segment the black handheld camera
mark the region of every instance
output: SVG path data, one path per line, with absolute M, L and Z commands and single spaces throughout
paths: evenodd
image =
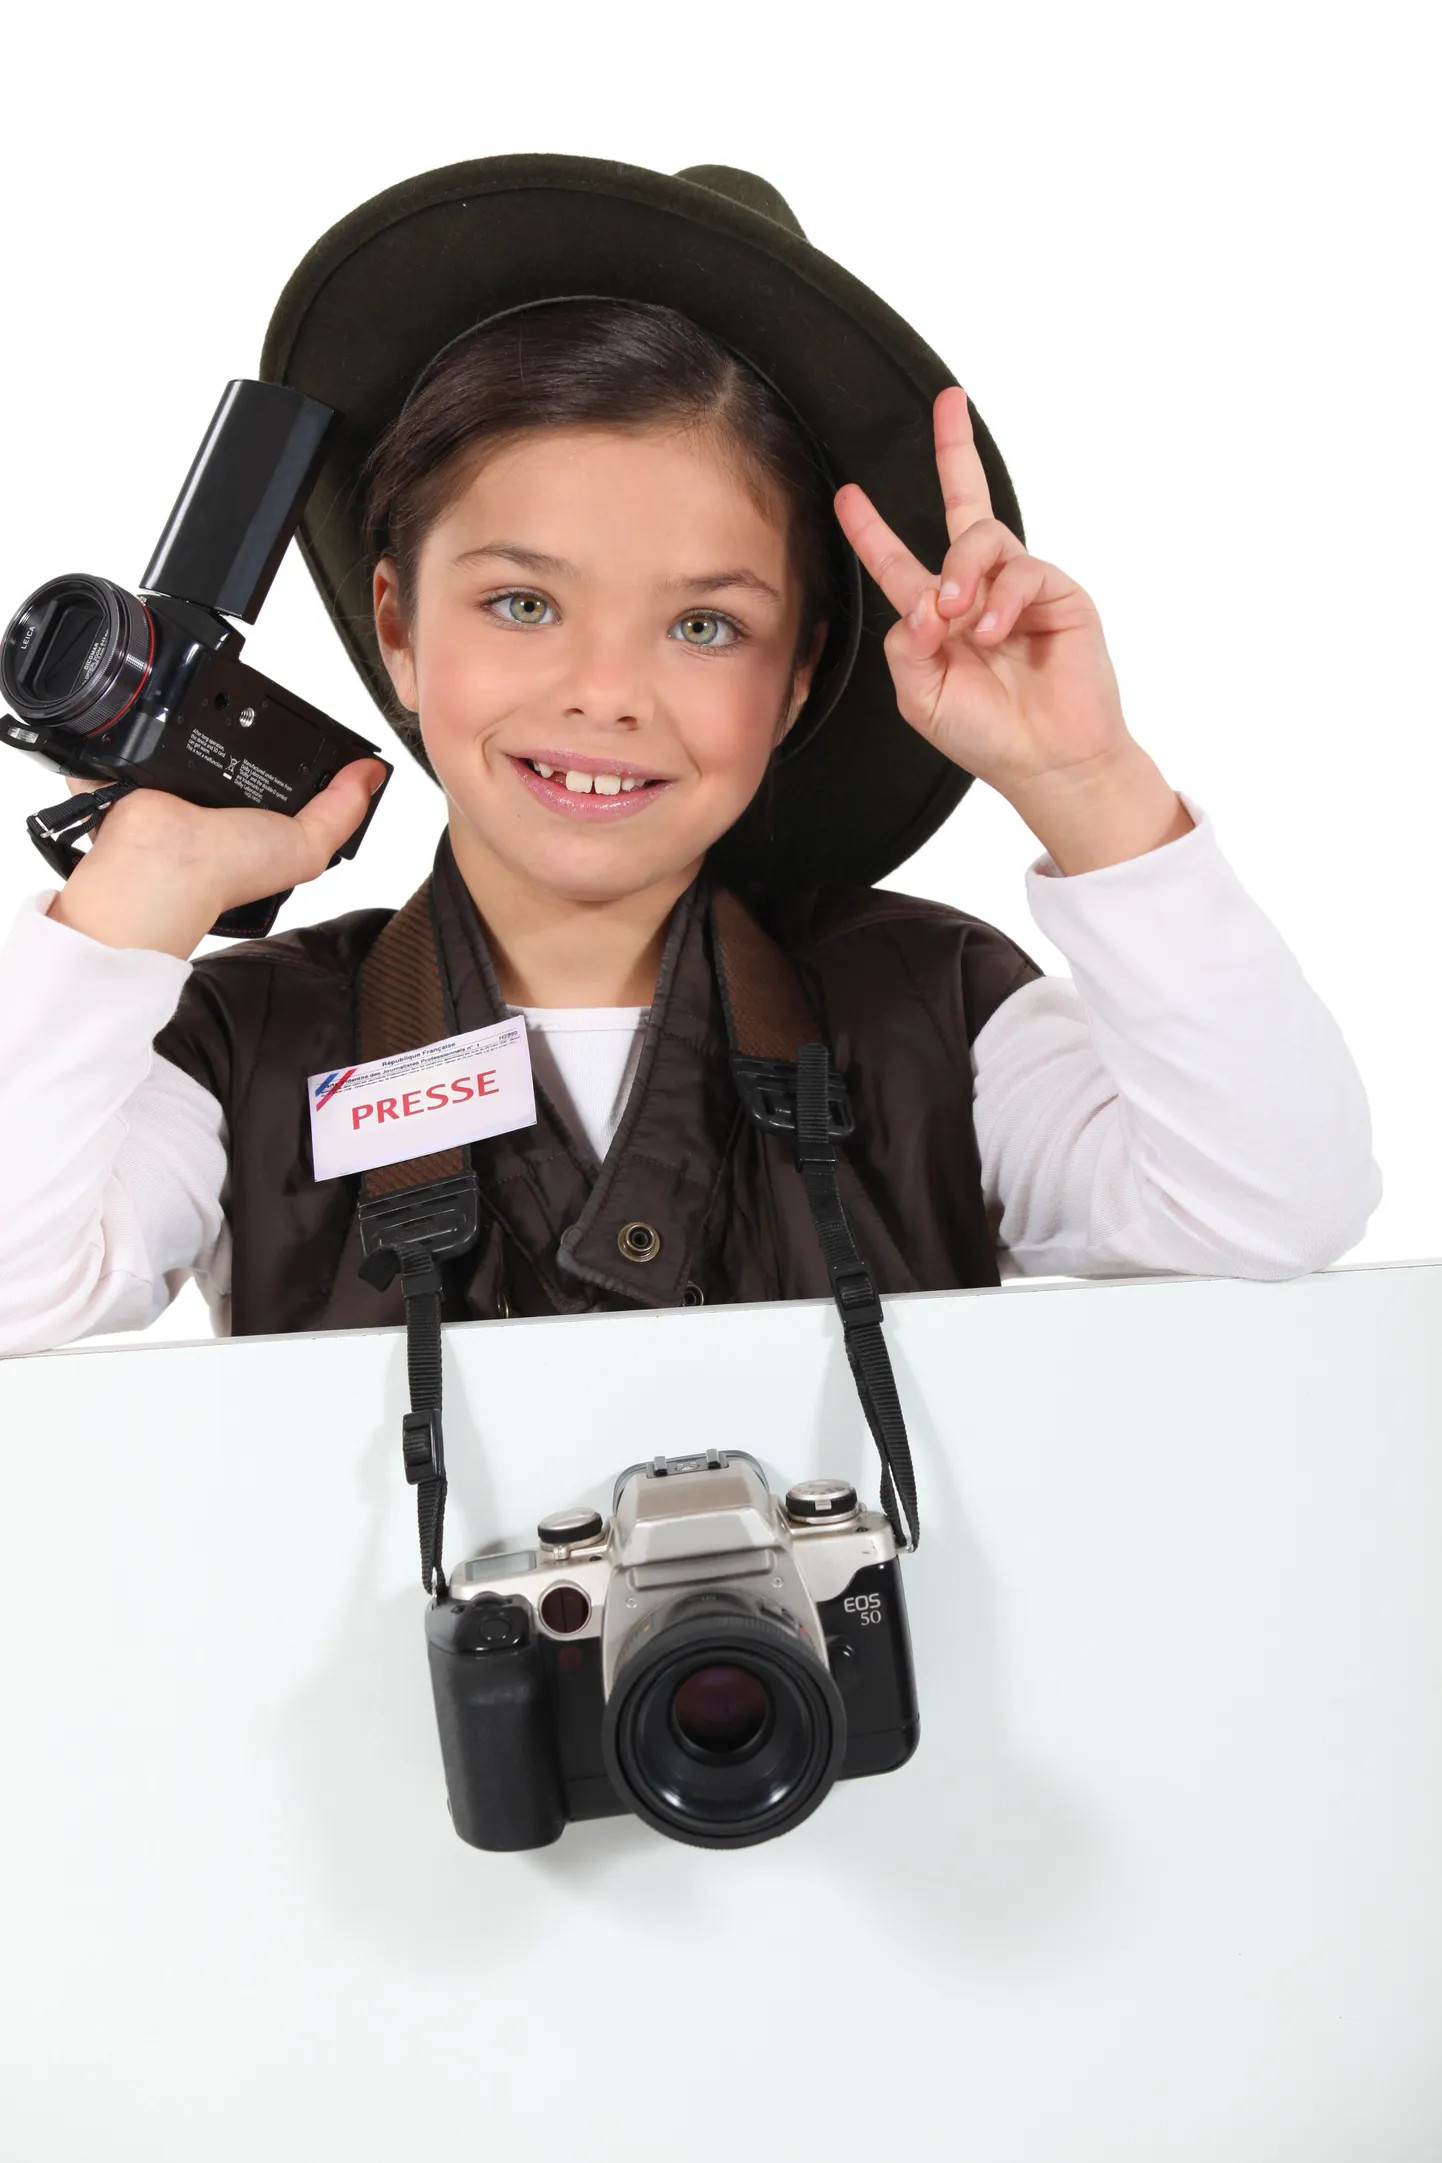
M 621 1474 L 609 1522 L 596 1510 L 561 1511 L 538 1527 L 539 1549 L 479 1556 L 461 1566 L 426 1614 L 428 1654 L 451 1815 L 458 1836 L 480 1849 L 515 1850 L 550 1844 L 574 1820 L 633 1813 L 656 1830 L 687 1844 L 723 1849 L 751 1845 L 790 1830 L 813 1812 L 838 1780 L 897 1769 L 914 1753 L 920 1728 L 895 1535 L 886 1516 L 861 1509 L 852 1486 L 834 1478 L 799 1482 L 780 1502 L 747 1452 L 710 1450 L 693 1458 L 659 1458 Z
M 0 717 L 0 739 L 63 772 L 107 784 L 28 817 L 27 830 L 52 869 L 67 879 L 82 859 L 76 839 L 93 832 L 114 800 L 136 786 L 162 789 L 206 808 L 251 806 L 294 815 L 353 759 L 380 756 L 377 747 L 242 662 L 243 638 L 226 616 L 255 621 L 318 473 L 336 410 L 298 391 L 258 380 L 234 379 L 227 386 L 135 595 L 103 577 L 68 573 L 40 585 L 13 615 L 0 644 L 0 693 L 13 712 Z M 289 890 L 225 912 L 211 929 L 221 936 L 254 937 L 270 931 Z M 387 771 L 359 826 L 329 861 L 354 858 L 394 768 L 382 758 Z

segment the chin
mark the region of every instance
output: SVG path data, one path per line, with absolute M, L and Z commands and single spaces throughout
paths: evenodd
M 665 856 L 641 861 L 628 859 L 619 852 L 560 852 L 544 861 L 539 858 L 520 867 L 533 882 L 561 898 L 578 903 L 602 903 L 618 901 L 647 888 L 688 876 L 688 870 L 704 851 L 699 849 L 674 861 Z

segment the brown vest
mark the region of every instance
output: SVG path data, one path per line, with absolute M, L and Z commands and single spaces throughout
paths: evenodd
M 676 905 L 634 1084 L 607 1160 L 599 1165 L 537 1086 L 537 1124 L 472 1146 L 481 1192 L 482 1236 L 473 1251 L 444 1264 L 446 1320 L 831 1295 L 831 1284 L 789 1145 L 745 1118 L 731 1072 L 704 875 Z M 794 895 L 746 896 L 751 911 L 789 959 L 849 1091 L 856 1133 L 841 1146 L 841 1192 L 857 1243 L 882 1294 L 998 1284 L 993 1231 L 983 1201 L 971 1108 L 970 1046 L 998 1004 L 1042 970 L 1019 946 L 989 925 L 943 905 L 869 888 L 831 887 Z M 403 1324 L 400 1279 L 379 1290 L 360 1276 L 359 1175 L 316 1183 L 311 1158 L 306 1079 L 357 1060 L 359 967 L 393 911 L 364 910 L 208 955 L 196 963 L 156 1049 L 217 1097 L 225 1114 L 230 1162 L 224 1204 L 232 1233 L 232 1330 L 236 1335 Z M 431 876 L 457 1030 L 477 1031 L 506 1017 L 479 919 L 443 831 Z M 620 1233 L 639 1223 L 658 1235 L 649 1257 L 637 1260 Z

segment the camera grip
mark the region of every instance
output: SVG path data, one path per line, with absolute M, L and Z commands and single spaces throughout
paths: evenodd
M 525 1850 L 555 1842 L 567 1824 L 539 1644 L 528 1605 L 481 1594 L 472 1602 L 446 1598 L 433 1602 L 426 1612 L 427 1648 L 442 1757 L 455 1832 L 470 1845 L 493 1851 Z M 478 1641 L 481 1609 L 504 1624 L 490 1642 Z

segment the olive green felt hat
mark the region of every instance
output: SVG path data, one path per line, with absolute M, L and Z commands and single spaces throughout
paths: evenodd
M 938 571 L 949 543 L 935 462 L 932 404 L 956 377 L 913 329 L 859 280 L 808 242 L 784 198 L 758 175 L 724 165 L 695 165 L 673 175 L 608 160 L 548 153 L 505 155 L 454 164 L 401 181 L 350 211 L 311 247 L 284 286 L 265 336 L 259 375 L 311 394 L 341 414 L 296 534 L 301 551 L 350 657 L 387 720 L 429 774 L 415 719 L 397 701 L 376 641 L 362 529 L 361 469 L 375 442 L 440 349 L 485 318 L 560 297 L 601 296 L 667 305 L 682 312 L 762 373 L 802 421 L 836 486 L 855 480 L 918 559 Z M 711 853 L 725 877 L 793 886 L 832 880 L 872 883 L 891 872 L 931 836 L 960 800 L 972 780 L 901 719 L 882 643 L 897 614 L 861 567 L 837 523 L 838 563 L 853 600 L 833 619 L 810 695 L 755 802 Z M 973 404 L 971 420 L 995 515 L 1024 543 L 1019 505 L 999 452 Z

